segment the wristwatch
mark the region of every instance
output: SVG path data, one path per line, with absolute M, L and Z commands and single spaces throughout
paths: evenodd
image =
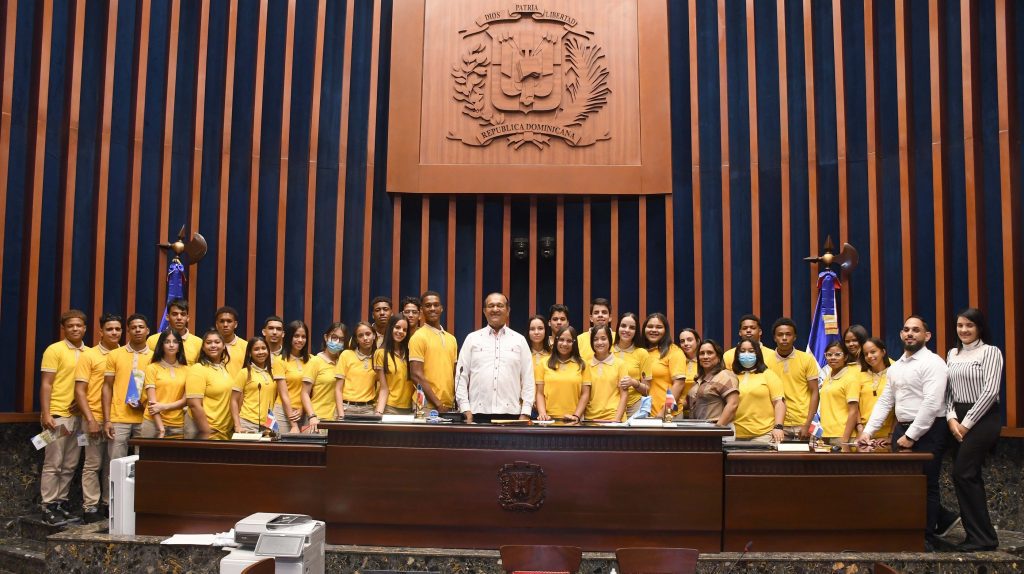
M 781 424 L 777 424 L 772 428 L 775 430 L 784 430 L 784 426 Z

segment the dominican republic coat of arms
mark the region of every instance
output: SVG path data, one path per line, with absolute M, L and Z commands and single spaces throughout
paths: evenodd
M 551 137 L 559 138 L 572 147 L 588 146 L 610 138 L 610 132 L 597 133 L 590 118 L 607 105 L 610 92 L 608 85 L 609 74 L 601 47 L 593 41 L 593 33 L 582 29 L 575 18 L 566 14 L 543 10 L 532 4 L 519 5 L 514 10 L 489 12 L 476 19 L 472 28 L 459 31 L 465 49 L 451 71 L 455 101 L 464 115 L 477 124 L 472 128 L 462 127 L 449 131 L 448 138 L 474 146 L 488 146 L 496 139 L 504 137 L 508 146 L 518 149 L 527 143 L 542 149 L 551 145 Z

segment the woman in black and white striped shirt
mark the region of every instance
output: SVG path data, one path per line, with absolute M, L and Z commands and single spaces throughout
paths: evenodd
M 947 358 L 948 368 L 948 381 L 946 395 L 946 417 L 951 432 L 956 441 L 953 445 L 954 462 L 953 479 L 967 539 L 956 548 L 966 552 L 994 550 L 999 543 L 990 519 L 982 474 L 982 468 L 986 454 L 995 444 L 1001 432 L 1001 421 L 997 407 L 1003 368 L 1003 355 L 999 349 L 985 343 L 987 332 L 984 315 L 977 308 L 967 308 L 957 314 L 956 330 L 959 340 L 956 348 L 950 350 Z

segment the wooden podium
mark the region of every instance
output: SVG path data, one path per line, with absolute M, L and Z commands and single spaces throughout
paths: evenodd
M 331 487 L 325 492 L 324 518 L 328 523 L 328 543 L 339 544 L 451 548 L 496 548 L 506 544 L 549 544 L 576 545 L 590 551 L 611 551 L 624 546 L 685 546 L 713 553 L 721 550 L 723 490 L 721 438 L 727 431 L 556 426 L 544 428 L 473 425 L 407 425 L 323 423 L 329 430 L 326 465 Z

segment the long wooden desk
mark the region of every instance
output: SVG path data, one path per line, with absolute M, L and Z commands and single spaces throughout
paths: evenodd
M 876 452 L 866 453 L 759 453 L 731 452 L 726 455 L 723 550 L 741 552 L 749 541 L 754 551 L 923 551 L 926 502 L 926 481 L 922 467 L 932 454 Z
M 324 423 L 329 430 L 326 468 L 333 487 L 325 493 L 324 517 L 328 523 L 328 542 L 337 544 L 494 549 L 504 544 L 576 544 L 586 550 L 610 551 L 623 546 L 687 546 L 714 553 L 721 549 L 722 510 L 722 431 L 594 427 L 500 427 L 480 425 L 372 425 L 348 423 Z
M 136 439 L 129 443 L 139 447 L 140 458 L 136 465 L 136 487 L 135 491 L 136 533 L 142 535 L 168 535 L 176 533 L 207 533 L 228 531 L 240 519 L 254 512 L 283 512 L 308 514 L 319 518 L 323 513 L 323 489 L 330 488 L 325 469 L 325 447 L 321 445 L 219 441 L 192 441 L 161 439 Z

